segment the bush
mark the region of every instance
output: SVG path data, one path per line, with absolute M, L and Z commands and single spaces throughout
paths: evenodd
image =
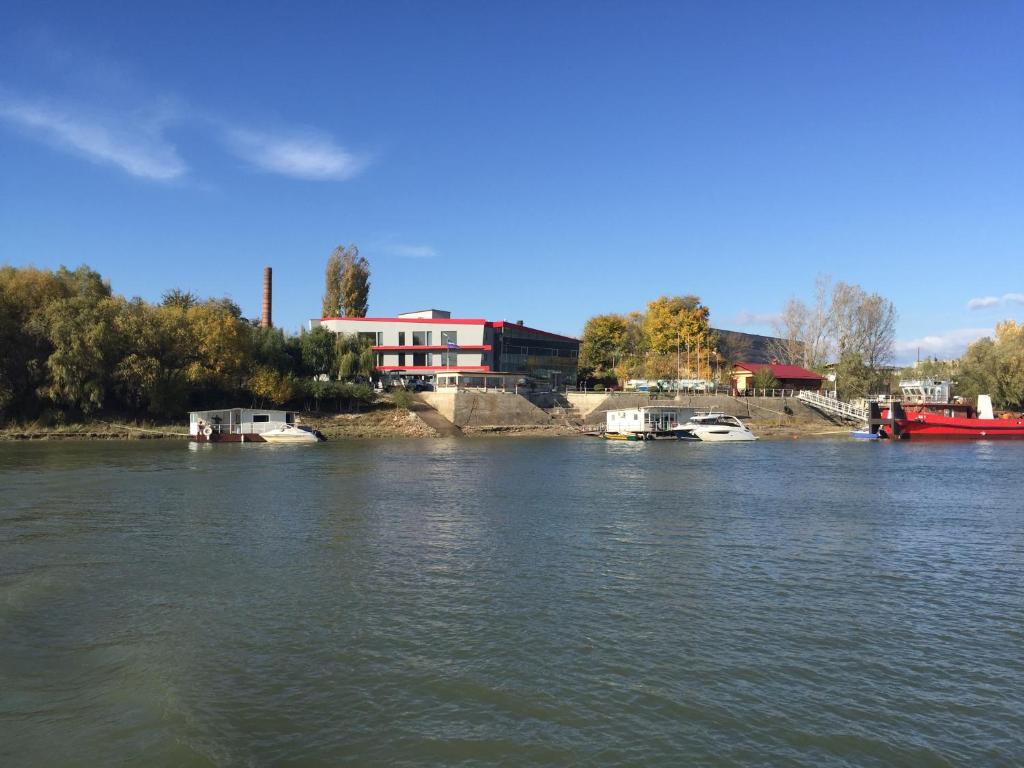
M 412 393 L 405 389 L 396 389 L 392 395 L 394 404 L 398 407 L 408 410 L 414 401 Z
M 602 384 L 598 383 L 593 386 L 592 391 L 597 392 L 601 392 L 605 391 L 605 386 Z

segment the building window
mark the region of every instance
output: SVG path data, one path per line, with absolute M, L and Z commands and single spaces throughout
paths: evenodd
M 406 335 L 404 331 L 398 331 L 398 346 L 405 346 Z
M 458 367 L 458 353 L 455 351 L 443 351 L 441 354 L 441 365 L 448 367 Z
M 398 353 L 398 366 L 406 366 L 406 353 Z
M 412 334 L 412 346 L 428 346 L 432 344 L 432 331 L 414 331 Z
M 268 414 L 253 414 L 252 420 L 254 423 L 269 422 L 270 418 Z
M 458 342 L 457 336 L 458 332 L 456 331 L 440 331 L 440 344 L 445 347 L 449 344 L 457 344 Z
M 356 334 L 360 341 L 368 342 L 371 345 L 383 345 L 383 332 L 360 332 Z
M 413 353 L 412 358 L 412 366 L 426 366 L 430 365 L 430 354 L 426 353 Z

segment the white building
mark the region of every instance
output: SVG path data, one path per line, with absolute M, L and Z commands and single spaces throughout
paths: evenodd
M 377 355 L 377 371 L 387 374 L 430 376 L 446 371 L 517 373 L 547 382 L 554 386 L 575 385 L 579 346 L 577 339 L 527 327 L 520 322 L 513 323 L 472 318 L 452 318 L 450 312 L 435 308 L 400 314 L 392 318 L 323 318 L 310 320 L 309 328 L 322 327 L 334 332 L 355 335 L 369 341 Z

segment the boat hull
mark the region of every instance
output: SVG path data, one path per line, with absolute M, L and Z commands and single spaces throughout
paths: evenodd
M 900 439 L 1024 439 L 1024 419 L 982 419 L 951 416 L 929 413 L 909 414 L 907 418 L 895 420 L 897 435 Z
M 746 442 L 758 440 L 749 430 L 730 429 L 698 428 L 694 430 L 694 435 L 703 442 Z

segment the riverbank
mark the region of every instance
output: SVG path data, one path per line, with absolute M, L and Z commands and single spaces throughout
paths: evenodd
M 336 414 L 319 412 L 303 412 L 299 414 L 300 423 L 318 430 L 329 440 L 341 439 L 432 438 L 440 435 L 414 413 L 401 407 L 386 405 L 361 412 Z M 0 441 L 79 440 L 117 440 L 188 439 L 187 423 L 164 423 L 136 422 L 96 419 L 87 422 L 53 426 L 36 423 L 8 425 L 0 428 Z M 464 437 L 567 437 L 584 435 L 586 428 L 569 422 L 541 425 L 510 425 L 466 426 L 461 430 Z M 849 435 L 849 429 L 831 425 L 800 423 L 781 425 L 767 421 L 750 420 L 750 426 L 759 438 L 765 440 L 787 440 L 835 437 Z
M 36 423 L 10 424 L 0 427 L 0 441 L 77 440 L 119 440 L 184 439 L 189 438 L 187 421 L 167 423 L 136 422 L 102 419 L 92 419 L 84 422 L 58 425 Z M 411 412 L 395 406 L 387 405 L 362 412 L 335 414 L 316 412 L 303 412 L 299 414 L 300 424 L 320 430 L 328 439 L 409 437 L 420 438 L 433 437 L 436 433 Z

